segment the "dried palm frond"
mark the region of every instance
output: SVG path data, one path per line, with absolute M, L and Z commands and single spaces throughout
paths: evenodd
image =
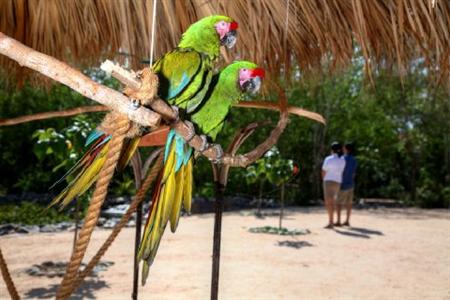
M 253 60 L 269 69 L 272 75 L 289 74 L 293 62 L 304 72 L 321 68 L 325 59 L 334 70 L 350 63 L 355 49 L 360 49 L 365 59 L 367 75 L 378 66 L 396 66 L 401 75 L 407 73 L 409 64 L 420 58 L 426 62 L 431 74 L 435 74 L 439 83 L 448 84 L 450 77 L 450 3 L 446 0 L 323 0 L 229 0 L 225 1 L 191 0 L 166 0 L 158 2 L 155 55 L 159 56 L 175 46 L 183 31 L 193 22 L 204 16 L 215 14 L 226 14 L 240 22 L 238 46 L 228 55 L 231 59 L 237 57 Z M 149 56 L 152 0 L 76 0 L 72 1 L 60 0 L 38 1 L 12 0 L 0 2 L 0 31 L 39 51 L 82 67 L 96 65 L 104 58 L 115 59 L 122 58 L 136 68 Z M 23 78 L 27 73 L 7 58 L 0 57 L 0 67 Z

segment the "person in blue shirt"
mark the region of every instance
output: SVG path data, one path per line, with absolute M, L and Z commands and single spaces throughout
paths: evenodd
M 350 226 L 350 219 L 354 194 L 355 178 L 356 170 L 357 166 L 357 162 L 354 156 L 354 147 L 353 143 L 346 143 L 344 146 L 344 151 L 345 167 L 342 176 L 342 180 L 339 194 L 338 199 L 336 203 L 337 221 L 338 222 L 333 225 L 338 226 Z M 341 211 L 344 204 L 346 208 L 346 221 L 341 224 Z

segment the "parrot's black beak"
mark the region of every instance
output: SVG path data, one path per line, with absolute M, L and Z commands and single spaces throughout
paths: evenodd
M 230 49 L 231 48 L 236 44 L 237 38 L 237 32 L 236 30 L 232 30 L 230 31 L 224 35 L 224 37 L 220 40 L 221 44 L 221 45 L 225 46 Z
M 261 86 L 262 81 L 260 77 L 258 76 L 251 78 L 243 83 L 242 88 L 245 93 L 256 94 L 259 90 Z

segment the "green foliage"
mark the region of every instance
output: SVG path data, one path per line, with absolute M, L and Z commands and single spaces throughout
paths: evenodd
M 47 192 L 50 185 L 65 173 L 64 167 L 53 173 L 54 168 L 64 162 L 61 158 L 68 145 L 59 136 L 62 129 L 74 125 L 80 117 L 74 118 L 60 118 L 31 122 L 14 126 L 0 127 L 0 169 L 2 173 L 0 177 L 0 189 L 5 193 L 19 193 L 29 191 L 42 193 Z M 41 112 L 66 109 L 89 104 L 88 100 L 63 85 L 56 85 L 48 89 L 30 87 L 27 83 L 19 90 L 9 89 L 4 82 L 0 81 L 0 118 L 9 118 Z M 96 124 L 100 119 L 100 114 L 90 114 L 84 117 L 91 124 Z M 36 145 L 40 135 L 43 139 L 46 135 L 52 142 Z M 39 129 L 43 129 L 42 133 L 34 133 Z
M 286 235 L 293 235 L 291 236 L 298 235 L 303 235 L 308 234 L 311 232 L 308 230 L 300 230 L 296 229 L 290 230 L 287 228 L 283 227 L 279 228 L 279 227 L 268 226 L 264 226 L 262 227 L 255 227 L 249 228 L 249 232 L 256 233 L 265 233 L 269 234 Z
M 73 118 L 72 122 L 69 126 L 64 128 L 59 132 L 53 128 L 41 129 L 35 131 L 32 137 L 36 140 L 33 150 L 39 161 L 44 161 L 44 159 L 48 159 L 61 162 L 52 169 L 53 173 L 57 171 L 61 168 L 68 169 L 73 166 L 80 157 L 84 150 L 85 141 L 90 132 L 94 129 L 96 125 L 84 115 L 79 115 Z
M 32 202 L 23 202 L 19 205 L 8 204 L 0 205 L 0 224 L 11 223 L 23 224 L 28 225 L 40 225 L 47 224 L 56 223 L 64 221 L 69 221 L 72 219 L 70 215 L 67 214 L 67 212 L 60 212 L 55 208 L 44 209 L 47 207 L 36 204 Z
M 403 200 L 407 204 L 429 207 L 448 207 L 450 200 L 450 106 L 448 91 L 430 85 L 426 67 L 420 60 L 411 64 L 409 74 L 402 79 L 378 69 L 373 75 L 374 86 L 365 82 L 362 57 L 355 57 L 353 67 L 332 76 L 326 72 L 313 78 L 305 79 L 300 69 L 293 73 L 296 77 L 293 84 L 286 90 L 289 103 L 322 114 L 327 120 L 327 126 L 294 115 L 277 145 L 280 157 L 291 159 L 300 165 L 302 170 L 296 179 L 299 188 L 286 188 L 286 199 L 296 204 L 310 204 L 322 197 L 320 171 L 323 158 L 329 154 L 329 145 L 334 140 L 355 142 L 358 165 L 356 181 L 356 197 L 390 197 Z M 46 192 L 49 186 L 63 175 L 84 152 L 84 140 L 88 131 L 100 122 L 101 114 L 96 113 L 72 118 L 59 118 L 0 128 L 0 193 Z M 65 86 L 58 85 L 48 90 L 32 88 L 26 85 L 19 91 L 7 90 L 4 83 L 0 82 L 0 119 L 51 110 L 61 110 L 91 103 Z M 247 169 L 231 168 L 226 192 L 231 195 L 254 196 L 259 189 L 268 194 L 289 174 L 287 165 L 270 162 L 274 170 L 286 171 L 286 174 L 274 172 L 269 176 L 266 157 Z M 278 112 L 243 108 L 233 108 L 229 119 L 216 141 L 226 147 L 232 139 L 237 129 L 246 126 L 249 122 L 271 121 L 271 124 L 259 127 L 240 149 L 241 153 L 249 151 L 266 138 L 278 120 Z M 209 161 L 201 158 L 197 161 L 194 171 L 196 196 L 213 196 L 212 174 Z M 117 194 L 134 193 L 133 178 L 129 167 L 124 173 L 116 175 L 111 190 Z M 88 74 L 109 85 L 117 85 L 116 82 L 105 79 L 95 70 Z M 275 96 L 270 94 L 261 98 L 275 100 Z
M 253 165 L 247 167 L 245 177 L 248 184 L 262 183 L 269 182 L 274 185 L 279 186 L 283 183 L 285 183 L 292 179 L 293 161 L 289 159 L 283 159 L 277 147 L 274 147 L 267 152 L 266 152 L 264 156 L 256 161 Z

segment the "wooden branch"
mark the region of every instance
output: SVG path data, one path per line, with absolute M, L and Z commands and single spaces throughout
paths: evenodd
M 4 119 L 0 120 L 0 126 L 10 126 L 28 122 L 32 121 L 41 120 L 52 118 L 73 116 L 74 115 L 91 112 L 98 112 L 110 110 L 111 109 L 107 107 L 102 105 L 97 105 L 93 106 L 84 106 L 66 110 L 62 111 L 57 111 L 38 113 L 30 115 L 27 115 L 9 119 Z
M 229 145 L 226 151 L 227 154 L 234 156 L 238 150 L 247 138 L 253 133 L 254 133 L 257 128 L 263 124 L 257 122 L 248 124 L 245 128 L 240 129 L 235 135 L 232 141 Z M 216 171 L 217 173 L 214 177 L 223 187 L 227 186 L 228 179 L 228 175 L 230 167 L 229 165 L 223 165 L 219 170 L 215 169 L 213 165 L 213 172 Z
M 272 131 L 269 137 L 263 142 L 254 149 L 246 154 L 240 155 L 227 155 L 220 161 L 226 165 L 242 167 L 246 167 L 255 161 L 259 158 L 273 146 L 275 145 L 288 123 L 289 116 L 286 96 L 283 90 L 277 85 L 279 97 L 279 101 L 280 119 L 276 127 Z
M 34 50 L 7 36 L 0 32 L 0 53 L 16 61 L 19 65 L 27 67 L 36 71 L 75 90 L 84 96 L 96 101 L 113 109 L 125 115 L 132 121 L 148 127 L 157 127 L 161 121 L 161 116 L 144 107 L 134 108 L 129 100 L 126 96 L 119 92 L 95 82 L 77 70 L 62 62 L 54 58 Z
M 287 107 L 289 114 L 293 114 L 313 120 L 321 123 L 326 124 L 326 120 L 320 114 L 313 112 L 294 106 L 289 106 Z M 233 106 L 239 107 L 248 108 L 267 109 L 274 110 L 279 110 L 279 106 L 277 103 L 265 101 L 242 101 Z

